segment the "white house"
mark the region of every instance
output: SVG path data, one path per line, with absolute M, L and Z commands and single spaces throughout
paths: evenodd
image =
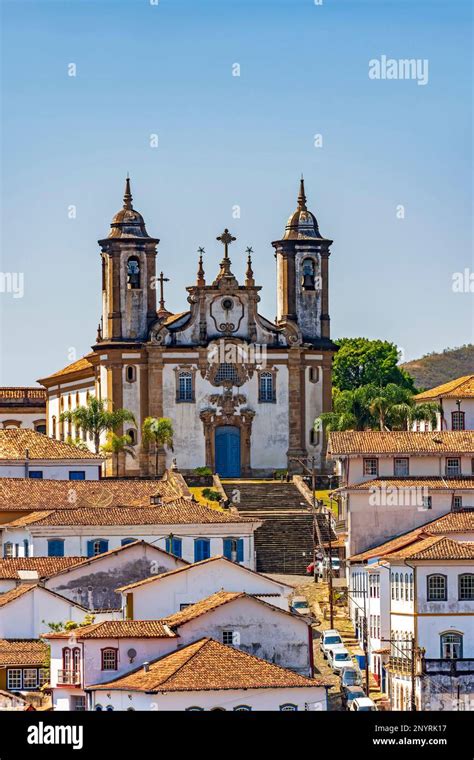
M 437 430 L 474 430 L 474 373 L 448 382 L 418 394 L 414 397 L 415 403 L 421 404 L 429 402 L 439 404 L 440 408 L 437 425 Z M 414 429 L 421 430 L 428 428 L 427 423 L 414 423 Z
M 285 610 L 289 608 L 288 598 L 294 591 L 293 587 L 268 577 L 221 556 L 216 556 L 203 561 L 187 565 L 175 570 L 157 574 L 117 589 L 121 592 L 126 616 L 130 619 L 162 618 L 177 612 L 183 607 L 210 596 L 223 589 L 235 592 L 243 591 L 250 595 L 256 596 L 269 602 L 273 605 Z
M 129 672 L 132 668 L 154 659 L 176 648 L 179 638 L 165 623 L 156 620 L 138 621 L 108 620 L 75 629 L 69 632 L 47 633 L 42 637 L 50 644 L 51 650 L 50 682 L 52 689 L 53 709 L 58 710 L 86 710 L 86 698 L 85 689 L 88 685 L 106 681 Z
M 227 552 L 231 553 L 233 545 L 237 545 L 242 564 L 251 568 L 255 566 L 253 534 L 255 529 L 261 525 L 260 521 L 240 518 L 237 512 L 219 511 L 182 498 L 169 504 L 147 508 L 127 507 L 116 509 L 94 507 L 86 508 L 36 512 L 1 525 L 3 554 L 7 545 L 22 547 L 27 540 L 32 556 L 48 556 L 58 551 L 65 556 L 72 555 L 85 557 L 120 547 L 126 542 L 139 539 L 156 545 L 165 550 L 169 548 L 178 556 L 188 561 L 196 561 Z
M 74 481 L 79 480 L 99 480 L 104 457 L 92 452 L 87 449 L 83 450 L 74 445 L 48 437 L 44 434 L 35 430 L 13 427 L 0 430 L 0 478 L 20 478 L 66 480 Z
M 49 623 L 63 623 L 71 620 L 81 624 L 89 611 L 84 607 L 36 583 L 29 583 L 25 582 L 15 588 L 0 595 L 0 638 L 29 639 L 37 639 L 47 628 Z M 113 613 L 97 613 L 97 619 L 111 617 Z
M 472 645 L 474 630 L 474 510 L 454 512 L 374 548 L 350 558 L 350 610 L 361 644 L 365 624 L 368 632 L 368 652 L 371 669 L 382 681 L 382 687 L 390 694 L 392 709 L 400 710 L 411 709 L 411 665 L 414 658 L 416 677 L 416 697 L 418 708 L 427 710 L 454 709 L 453 695 L 468 706 L 474 667 L 474 652 Z M 380 615 L 380 624 L 373 624 L 376 615 Z
M 312 679 L 274 665 L 234 648 L 205 637 L 143 666 L 122 677 L 92 686 L 87 689 L 91 696 L 91 709 L 98 710 L 186 711 L 221 710 L 242 711 L 259 710 L 284 711 L 327 710 L 327 682 L 324 678 Z
M 46 435 L 47 422 L 46 424 L 46 389 L 38 387 L 0 387 L 0 428 L 4 429 L 25 428 L 31 429 Z
M 231 644 L 246 652 L 304 675 L 312 675 L 313 669 L 312 629 L 306 619 L 276 607 L 244 592 L 231 592 L 222 590 L 207 598 L 185 607 L 164 619 L 169 627 L 180 637 L 180 646 L 195 641 L 203 636 L 209 636 L 226 644 Z
M 367 431 L 359 432 L 331 432 L 328 444 L 328 457 L 336 462 L 336 469 L 341 478 L 341 486 L 334 494 L 338 500 L 340 526 L 346 530 L 346 557 L 356 554 L 380 543 L 403 531 L 408 531 L 425 523 L 429 517 L 435 518 L 453 510 L 472 506 L 474 484 L 473 469 L 474 447 L 474 431 L 394 432 Z
M 49 573 L 44 582 L 45 587 L 55 591 L 66 597 L 91 609 L 121 609 L 121 595 L 115 591 L 118 584 L 133 580 L 137 582 L 153 573 L 161 574 L 190 566 L 187 562 L 156 546 L 143 541 L 135 541 L 87 559 L 79 558 L 76 562 L 66 564 Z M 29 560 L 40 562 L 56 559 L 66 561 L 70 558 L 45 558 Z M 0 561 L 0 578 L 2 570 L 2 561 Z M 11 560 L 20 564 L 23 560 Z M 159 617 L 154 614 L 147 617 Z

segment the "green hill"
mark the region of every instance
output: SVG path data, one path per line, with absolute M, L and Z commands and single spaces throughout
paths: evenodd
M 474 373 L 474 344 L 467 344 L 458 348 L 448 348 L 440 353 L 429 353 L 419 359 L 408 362 L 401 365 L 414 379 L 418 389 L 429 389 L 459 377 Z

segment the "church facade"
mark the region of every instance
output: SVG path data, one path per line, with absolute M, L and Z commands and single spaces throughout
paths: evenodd
M 277 320 L 271 321 L 258 312 L 260 287 L 255 283 L 250 250 L 248 248 L 245 281 L 239 284 L 232 271 L 230 252 L 239 246 L 234 236 L 226 229 L 216 238 L 223 251 L 219 273 L 208 279 L 203 266 L 203 252 L 200 248 L 196 282 L 187 288 L 187 309 L 175 315 L 166 310 L 163 295 L 164 275 L 156 276 L 156 261 L 159 239 L 149 236 L 142 215 L 133 207 L 130 180 L 126 180 L 123 208 L 114 216 L 108 237 L 99 241 L 102 266 L 102 317 L 91 352 L 69 366 L 39 381 L 47 390 L 48 434 L 59 439 L 82 436 L 70 423 L 60 421 L 61 412 L 85 404 L 91 394 L 107 400 L 115 408 L 125 408 L 133 412 L 137 425 L 124 425 L 136 451 L 135 457 L 121 455 L 119 475 L 154 475 L 155 454 L 142 444 L 141 429 L 145 417 L 169 417 L 174 429 L 174 453 L 164 450 L 159 453 L 159 470 L 163 470 L 175 455 L 179 469 L 185 473 L 206 465 L 223 477 L 251 477 L 271 475 L 277 469 L 301 470 L 299 460 L 314 456 L 318 466 L 324 467 L 322 434 L 312 429 L 315 417 L 331 408 L 331 366 L 335 347 L 330 338 L 328 294 L 328 269 L 331 241 L 320 234 L 317 219 L 307 208 L 304 183 L 301 179 L 296 211 L 291 214 L 282 237 L 272 242 L 277 270 Z

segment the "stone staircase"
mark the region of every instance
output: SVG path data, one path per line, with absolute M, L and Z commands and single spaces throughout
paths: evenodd
M 279 481 L 223 480 L 222 484 L 228 496 L 233 502 L 242 517 L 264 520 L 263 526 L 255 531 L 255 548 L 257 559 L 257 571 L 265 573 L 277 573 L 293 575 L 305 575 L 307 566 L 313 561 L 313 541 L 312 537 L 313 525 L 311 509 L 294 483 L 290 483 Z

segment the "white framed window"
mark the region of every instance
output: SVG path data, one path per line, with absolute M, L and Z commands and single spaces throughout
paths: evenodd
M 136 371 L 136 367 L 133 365 L 128 365 L 125 371 L 126 381 L 130 383 L 135 382 L 137 376 Z
M 274 374 L 271 372 L 265 371 L 260 373 L 259 378 L 259 403 L 272 403 L 276 401 L 275 392 Z
M 235 632 L 231 630 L 224 630 L 222 633 L 222 640 L 223 644 L 229 645 L 232 646 L 234 642 L 234 634 Z
M 462 509 L 462 497 L 460 496 L 454 496 L 453 499 L 453 509 Z
M 463 650 L 463 635 L 455 632 L 447 632 L 440 635 L 441 655 L 442 659 L 458 659 L 462 658 Z
M 394 460 L 394 476 L 399 477 L 405 477 L 409 475 L 409 457 L 396 457 Z
M 7 670 L 7 686 L 8 690 L 22 690 L 22 670 L 19 668 L 12 668 Z
M 117 670 L 118 653 L 117 649 L 111 648 L 107 648 L 102 650 L 102 670 L 106 671 L 111 670 Z
M 363 463 L 363 471 L 365 476 L 377 476 L 378 472 L 378 463 L 376 458 L 364 458 Z
M 290 703 L 287 703 L 280 705 L 280 711 L 297 711 L 298 709 L 297 705 L 295 704 Z
M 447 601 L 447 576 L 440 574 L 432 574 L 427 577 L 427 601 Z
M 474 600 L 474 573 L 466 573 L 459 575 L 459 600 L 464 601 L 468 600 L 470 601 Z
M 46 668 L 39 668 L 38 673 L 38 684 L 40 687 L 47 683 L 49 679 L 49 670 Z
M 193 376 L 191 372 L 180 372 L 178 376 L 178 387 L 177 400 L 180 402 L 194 402 L 193 381 Z
M 36 689 L 38 685 L 38 672 L 36 668 L 26 668 L 23 672 L 23 687 L 26 691 L 26 689 Z
M 465 430 L 465 413 L 461 411 L 455 411 L 451 413 L 452 421 L 452 431 L 461 431 Z
M 448 457 L 446 460 L 446 476 L 453 476 L 461 474 L 461 467 L 460 458 L 456 457 Z

